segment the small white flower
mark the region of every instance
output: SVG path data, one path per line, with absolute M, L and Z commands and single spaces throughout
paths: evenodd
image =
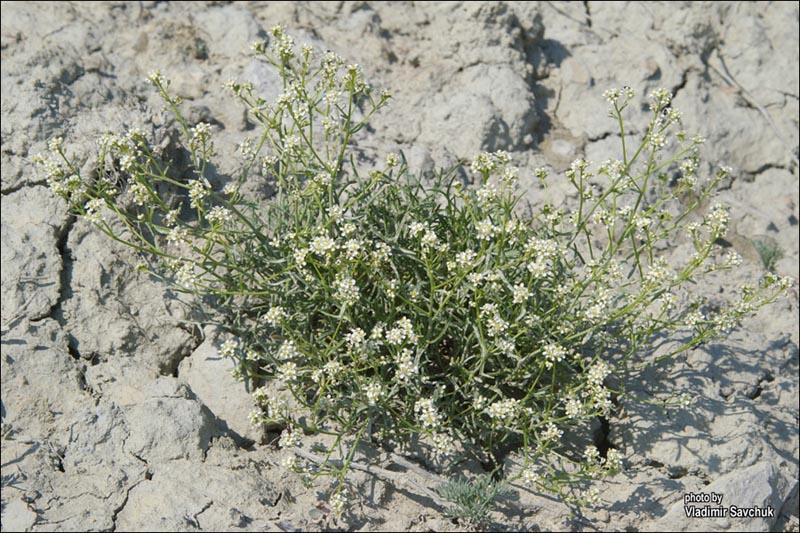
M 414 409 L 424 427 L 434 429 L 440 426 L 442 420 L 442 416 L 437 410 L 433 404 L 433 400 L 429 398 L 417 400 Z
M 693 328 L 700 324 L 701 322 L 705 321 L 705 317 L 702 312 L 698 311 L 693 311 L 688 314 L 685 319 L 686 325 Z
M 280 306 L 272 306 L 268 311 L 265 316 L 266 320 L 268 324 L 274 327 L 279 327 L 281 322 L 286 316 L 284 308 Z
M 146 186 L 139 182 L 135 182 L 130 188 L 130 192 L 133 197 L 134 202 L 139 206 L 143 206 L 149 196 L 149 192 Z
M 463 269 L 471 267 L 477 255 L 474 251 L 470 250 L 465 250 L 467 251 L 460 252 L 456 254 L 456 263 Z
M 90 222 L 94 223 L 98 223 L 103 219 L 99 211 L 104 207 L 105 203 L 102 199 L 96 198 L 89 201 L 84 208 L 86 212 L 84 218 Z
M 376 382 L 368 384 L 365 388 L 365 395 L 370 406 L 374 406 L 377 402 L 381 396 L 383 392 L 381 384 Z
M 287 455 L 282 462 L 282 466 L 288 470 L 292 471 L 296 469 L 298 465 L 297 457 L 293 455 Z
M 329 504 L 331 508 L 333 515 L 338 517 L 342 515 L 346 509 L 347 499 L 345 495 L 341 492 L 338 492 L 330 497 Z
M 356 260 L 362 252 L 363 247 L 361 241 L 357 239 L 350 239 L 344 244 L 343 248 L 347 259 L 352 260 Z
M 168 84 L 166 80 L 161 73 L 159 69 L 148 73 L 146 81 L 154 85 L 161 85 L 163 86 Z
M 528 271 L 530 272 L 535 279 L 540 279 L 546 277 L 550 269 L 548 265 L 545 260 L 539 259 L 530 262 L 527 266 Z
M 523 303 L 529 298 L 531 294 L 529 290 L 524 285 L 520 284 L 516 284 L 513 288 L 513 303 Z
M 363 345 L 366 339 L 366 334 L 363 329 L 359 328 L 354 328 L 345 336 L 345 340 L 347 344 L 350 349 L 359 348 Z
M 495 314 L 495 315 L 489 318 L 486 323 L 487 325 L 487 332 L 491 337 L 496 337 L 504 333 L 508 327 L 509 323 L 501 318 L 499 314 Z
M 176 208 L 169 211 L 164 215 L 163 221 L 165 226 L 170 227 L 175 226 L 178 217 L 180 213 L 180 209 Z
M 226 358 L 233 357 L 238 349 L 239 345 L 238 341 L 234 339 L 226 339 L 222 344 L 220 349 L 220 353 L 221 357 Z
M 622 459 L 621 455 L 618 450 L 611 448 L 607 451 L 605 467 L 609 470 L 614 471 L 622 470 Z
M 176 281 L 182 286 L 189 289 L 193 288 L 198 284 L 199 280 L 195 272 L 193 264 L 188 262 L 179 267 L 175 275 L 176 277 Z
M 263 413 L 258 409 L 254 409 L 249 412 L 248 417 L 251 425 L 258 427 L 264 420 Z
M 455 447 L 453 437 L 446 433 L 437 432 L 432 437 L 434 452 L 437 456 L 452 456 L 455 452 Z
M 500 421 L 504 423 L 511 423 L 516 416 L 519 410 L 519 400 L 515 399 L 508 399 L 495 402 L 486 409 L 487 414 L 492 418 Z
M 336 205 L 332 205 L 334 206 L 329 207 L 327 211 L 330 219 L 337 223 L 343 220 L 344 212 L 343 207 Z
M 280 436 L 278 443 L 279 448 L 286 448 L 293 447 L 299 445 L 299 432 L 289 427 L 283 430 Z
M 718 203 L 713 205 L 703 222 L 703 224 L 707 225 L 716 236 L 724 236 L 727 230 L 729 222 L 729 214 L 728 209 L 723 205 Z
M 554 343 L 549 343 L 542 348 L 545 359 L 545 367 L 551 369 L 554 363 L 562 361 L 567 355 L 567 350 L 561 346 Z
M 563 434 L 563 431 L 559 429 L 552 423 L 548 423 L 545 429 L 541 435 L 542 439 L 546 441 L 554 441 L 560 439 Z
M 287 383 L 291 382 L 296 380 L 298 376 L 297 365 L 293 362 L 287 362 L 278 367 L 278 375 L 280 380 Z
M 221 224 L 229 221 L 233 218 L 231 212 L 227 209 L 223 207 L 219 206 L 214 206 L 210 211 L 207 216 L 208 220 L 212 223 L 217 224 Z
M 320 236 L 315 238 L 311 241 L 310 246 L 311 251 L 318 255 L 326 258 L 330 256 L 336 245 L 334 240 L 326 236 Z
M 323 367 L 323 370 L 328 379 L 331 384 L 335 385 L 339 383 L 341 375 L 345 370 L 343 365 L 337 360 L 327 362 Z
M 513 355 L 516 348 L 515 344 L 512 340 L 507 338 L 502 338 L 504 339 L 500 339 L 496 342 L 496 346 L 499 351 L 507 355 Z
M 490 240 L 499 233 L 500 229 L 492 223 L 491 219 L 484 219 L 476 224 L 477 235 L 480 240 Z
M 293 250 L 293 256 L 294 260 L 298 267 L 302 269 L 306 266 L 306 257 L 309 251 L 310 250 L 305 248 L 299 249 L 301 248 L 297 248 Z
M 209 191 L 203 181 L 199 180 L 193 180 L 189 188 L 189 192 L 190 202 L 191 206 L 195 208 L 200 208 L 202 205 L 202 200 L 209 195 Z
M 425 230 L 422 239 L 421 237 L 421 242 L 424 247 L 435 247 L 439 246 L 439 239 L 435 232 L 429 228 Z
M 724 261 L 724 265 L 731 268 L 741 266 L 743 261 L 741 255 L 731 249 L 726 256 Z
M 287 340 L 282 343 L 281 347 L 277 350 L 276 358 L 280 360 L 286 360 L 300 357 L 301 354 L 292 340 Z
M 427 229 L 427 225 L 419 222 L 412 222 L 409 227 L 409 232 L 412 237 L 417 237 L 421 233 L 422 233 Z
M 585 460 L 587 464 L 592 465 L 599 462 L 600 458 L 600 454 L 598 449 L 593 445 L 588 445 L 585 450 L 583 455 Z
M 386 243 L 382 242 L 374 242 L 373 247 L 372 256 L 374 261 L 379 264 L 387 261 L 391 254 L 391 248 Z
M 416 364 L 409 349 L 404 349 L 399 355 L 397 359 L 397 365 L 396 378 L 402 383 L 408 383 L 419 372 Z
M 356 231 L 356 225 L 351 222 L 349 222 L 344 224 L 341 228 L 341 234 L 345 237 L 347 237 Z
M 356 303 L 360 296 L 359 288 L 357 287 L 356 282 L 352 277 L 346 276 L 348 277 L 341 277 L 334 282 L 334 287 L 336 290 L 335 298 L 344 305 L 351 305 Z
M 590 385 L 597 387 L 601 386 L 606 377 L 611 373 L 611 369 L 605 361 L 597 361 L 589 370 L 587 374 L 587 380 Z
M 521 477 L 522 481 L 525 486 L 529 486 L 534 485 L 539 482 L 540 476 L 537 470 L 534 466 L 529 466 L 522 471 Z
M 583 407 L 581 403 L 578 399 L 573 397 L 574 398 L 570 398 L 566 401 L 565 412 L 568 418 L 573 419 L 581 415 L 583 411 Z

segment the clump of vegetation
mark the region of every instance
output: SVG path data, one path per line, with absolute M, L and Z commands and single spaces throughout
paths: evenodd
M 605 92 L 621 135 L 621 153 L 595 166 L 581 159 L 574 162 L 564 177 L 551 178 L 543 168 L 531 170 L 546 188 L 549 179 L 567 179 L 578 193 L 574 209 L 558 209 L 548 202 L 529 219 L 519 214 L 518 170 L 507 152 L 477 154 L 469 169 L 479 186 L 466 187 L 451 168 L 422 181 L 399 154 L 388 154 L 379 168 L 363 174 L 349 151 L 353 138 L 391 98 L 387 90 L 376 93 L 364 80 L 361 70 L 329 52 L 321 56 L 309 45 L 298 49 L 281 28 L 274 28 L 269 43 L 257 42 L 253 52 L 280 72 L 284 91 L 274 102 L 263 99 L 249 82 L 231 81 L 227 86 L 259 126 L 258 135 L 241 144 L 242 172 L 223 187 L 213 187 L 205 175 L 215 152 L 212 125 L 187 123 L 165 77 L 155 72 L 148 78 L 173 112 L 192 160 L 187 169 L 160 158 L 141 131 L 104 137 L 95 174 L 83 176 L 58 139 L 51 142 L 52 158 L 42 159 L 51 189 L 102 232 L 142 253 L 142 268 L 208 306 L 230 334 L 220 353 L 239 362 L 235 374 L 258 384 L 253 422 L 282 424 L 287 468 L 311 476 L 332 475 L 337 482 L 329 502 L 335 513 L 345 512 L 347 502 L 346 477 L 360 441 L 398 445 L 419 443 L 435 463 L 468 454 L 499 468 L 508 449 L 521 451 L 524 468 L 503 474 L 536 490 L 551 491 L 586 505 L 598 502 L 590 480 L 622 467 L 621 454 L 589 445 L 579 457 L 563 452 L 563 430 L 609 415 L 624 390 L 624 374 L 634 367 L 662 362 L 727 331 L 779 295 L 790 283 L 771 274 L 738 289 L 738 299 L 712 311 L 690 288 L 707 273 L 736 267 L 738 258 L 713 244 L 726 233 L 730 211 L 717 202 L 704 214 L 694 213 L 728 172 L 725 168 L 710 176 L 698 176 L 700 137 L 687 134 L 666 90 L 655 90 L 649 98 L 652 115 L 638 141 L 629 136 L 622 115 L 635 96 L 629 87 Z M 454 484 L 442 490 L 457 502 L 460 515 L 477 521 L 499 487 L 487 481 L 478 499 L 479 484 Z M 333 436 L 324 464 L 311 464 L 291 451 L 302 444 L 304 432 Z M 254 204 L 241 192 L 245 180 L 267 180 L 276 190 L 270 202 Z M 669 264 L 662 244 L 684 239 L 694 251 L 686 260 Z M 666 332 L 684 340 L 669 353 L 653 357 L 652 341 Z M 345 438 L 354 444 L 339 454 Z M 586 490 L 565 491 L 578 483 Z

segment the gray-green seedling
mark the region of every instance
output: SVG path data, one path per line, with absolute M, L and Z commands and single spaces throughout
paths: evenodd
M 573 426 L 589 434 L 589 421 L 610 415 L 631 371 L 669 359 L 727 331 L 781 294 L 791 282 L 769 273 L 752 285 L 740 286 L 737 300 L 713 309 L 690 290 L 706 274 L 735 267 L 740 259 L 714 245 L 728 227 L 729 209 L 714 201 L 715 188 L 728 169 L 706 176 L 698 172 L 701 137 L 688 135 L 666 89 L 650 94 L 651 117 L 638 141 L 628 134 L 622 114 L 636 96 L 628 87 L 604 93 L 620 132 L 621 154 L 596 166 L 577 159 L 563 177 L 549 178 L 544 168 L 531 170 L 546 190 L 549 179 L 568 179 L 578 195 L 572 209 L 546 204 L 528 217 L 520 215 L 519 170 L 505 151 L 478 154 L 466 170 L 479 181 L 476 187 L 465 186 L 454 168 L 424 179 L 415 176 L 401 155 L 388 154 L 377 169 L 362 174 L 350 150 L 353 138 L 391 98 L 387 90 L 376 93 L 364 80 L 361 70 L 330 52 L 320 55 L 309 45 L 298 49 L 283 29 L 275 27 L 268 42 L 255 43 L 254 52 L 279 72 L 283 91 L 274 102 L 261 98 L 252 84 L 233 80 L 226 87 L 242 102 L 259 133 L 242 144 L 242 173 L 223 186 L 212 186 L 206 175 L 214 150 L 212 125 L 187 123 L 165 77 L 157 72 L 148 77 L 173 113 L 191 159 L 187 169 L 163 159 L 140 131 L 103 137 L 95 174 L 82 175 L 58 138 L 51 142 L 52 158 L 42 159 L 51 189 L 102 232 L 142 253 L 142 268 L 212 309 L 229 334 L 220 352 L 237 361 L 236 375 L 258 385 L 253 423 L 280 424 L 285 467 L 309 477 L 334 476 L 329 506 L 337 515 L 348 509 L 347 473 L 356 460 L 359 442 L 418 447 L 434 465 L 470 456 L 497 470 L 512 449 L 523 458 L 522 468 L 501 472 L 507 480 L 584 504 L 598 503 L 592 479 L 623 467 L 622 454 L 590 445 L 576 453 L 561 445 L 565 429 Z M 331 441 L 321 465 L 293 453 L 308 434 L 326 434 Z M 241 186 L 248 180 L 267 180 L 276 192 L 265 204 L 249 201 Z M 678 242 L 691 248 L 687 258 L 668 262 L 664 244 Z M 655 354 L 652 341 L 666 333 L 677 339 L 671 351 Z

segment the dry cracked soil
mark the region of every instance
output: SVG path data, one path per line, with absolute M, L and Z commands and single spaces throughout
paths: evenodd
M 744 259 L 742 274 L 696 289 L 714 297 L 765 271 L 755 243 L 766 243 L 783 251 L 773 268 L 781 275 L 798 278 L 798 4 L 794 2 L 139 2 L 2 2 L 2 529 L 6 531 L 97 530 L 459 530 L 465 526 L 447 518 L 441 503 L 428 495 L 439 474 L 386 463 L 404 484 L 356 472 L 351 512 L 337 520 L 325 508 L 325 485 L 308 488 L 281 468 L 282 453 L 247 421 L 252 399 L 243 384 L 230 379 L 228 362 L 219 358 L 216 331 L 189 323 L 185 305 L 163 285 L 136 272 L 131 254 L 71 215 L 30 162 L 57 135 L 79 163 L 89 161 L 100 133 L 138 127 L 153 135 L 165 126 L 161 104 L 144 79 L 150 70 L 161 69 L 185 101 L 190 119 L 214 124 L 218 152 L 231 155 L 250 127 L 239 104 L 219 89 L 228 78 L 248 79 L 269 94 L 275 82 L 245 51 L 277 23 L 296 38 L 361 64 L 369 83 L 394 90 L 391 109 L 377 116 L 356 149 L 367 159 L 401 149 L 419 171 L 451 164 L 485 150 L 508 149 L 522 170 L 532 204 L 540 193 L 529 170 L 544 165 L 558 177 L 577 156 L 598 162 L 616 154 L 619 136 L 600 93 L 606 88 L 630 85 L 642 96 L 659 86 L 673 91 L 687 128 L 705 135 L 704 160 L 735 169 L 718 198 L 733 208 L 728 242 Z M 600 483 L 601 506 L 577 512 L 549 496 L 522 489 L 498 503 L 488 520 L 495 530 L 798 530 L 798 297 L 796 289 L 722 341 L 701 346 L 667 367 L 653 369 L 637 386 L 646 394 L 690 393 L 696 400 L 690 409 L 665 411 L 640 403 L 622 404 L 604 429 L 604 439 L 625 453 L 624 471 Z M 774 517 L 687 518 L 682 505 L 685 493 L 723 494 L 724 504 L 775 509 Z M 550 190 L 558 202 L 570 202 L 566 186 Z M 222 157 L 216 170 L 221 175 L 235 171 Z M 634 121 L 646 110 L 633 109 Z

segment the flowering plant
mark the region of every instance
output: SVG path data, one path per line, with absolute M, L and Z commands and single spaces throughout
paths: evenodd
M 533 488 L 567 495 L 562 488 L 623 467 L 619 452 L 590 445 L 576 456 L 561 445 L 565 428 L 608 416 L 625 387 L 624 374 L 639 367 L 662 362 L 734 327 L 741 319 L 774 300 L 789 284 L 772 274 L 742 289 L 737 301 L 716 309 L 686 288 L 707 273 L 737 267 L 741 260 L 733 251 L 724 256 L 715 242 L 726 233 L 729 215 L 725 206 L 713 204 L 703 217 L 695 213 L 710 201 L 727 168 L 708 178 L 700 177 L 698 151 L 703 139 L 685 133 L 667 90 L 657 90 L 649 97 L 652 116 L 638 144 L 627 134 L 622 116 L 635 94 L 628 87 L 605 92 L 621 134 L 622 154 L 595 167 L 578 159 L 565 174 L 578 195 L 573 209 L 559 209 L 548 202 L 530 217 L 519 215 L 518 171 L 505 151 L 477 155 L 470 167 L 480 186 L 466 187 L 454 168 L 425 179 L 414 177 L 402 155 L 389 154 L 379 168 L 362 175 L 348 151 L 353 138 L 390 99 L 388 90 L 375 94 L 358 67 L 329 52 L 320 58 L 310 46 L 298 49 L 281 28 L 275 27 L 269 43 L 256 43 L 253 51 L 280 71 L 284 92 L 272 103 L 258 96 L 252 83 L 232 81 L 226 85 L 261 126 L 259 136 L 242 143 L 243 172 L 222 187 L 207 180 L 207 164 L 215 154 L 211 125 L 187 123 L 160 72 L 148 77 L 174 113 L 192 159 L 185 170 L 162 160 L 140 131 L 104 138 L 95 176 L 81 176 L 58 139 L 50 144 L 55 158 L 43 159 L 51 189 L 107 235 L 140 251 L 147 271 L 213 307 L 230 335 L 220 352 L 238 361 L 237 374 L 258 384 L 253 422 L 279 424 L 288 468 L 312 475 L 333 474 L 337 482 L 329 503 L 335 513 L 344 511 L 347 497 L 345 475 L 355 460 L 359 440 L 420 447 L 435 462 L 469 454 L 498 470 L 510 449 L 522 452 L 524 468 L 503 474 Z M 296 454 L 305 433 L 326 434 L 335 439 L 321 465 Z M 265 206 L 248 199 L 241 186 L 255 174 L 274 185 L 275 195 Z M 664 244 L 677 242 L 692 249 L 688 259 L 669 263 Z M 654 354 L 653 342 L 665 332 L 679 339 L 667 353 Z M 597 491 L 583 491 L 582 503 L 596 503 Z M 331 458 L 348 437 L 349 446 L 337 461 Z M 546 190 L 547 170 L 533 171 Z

